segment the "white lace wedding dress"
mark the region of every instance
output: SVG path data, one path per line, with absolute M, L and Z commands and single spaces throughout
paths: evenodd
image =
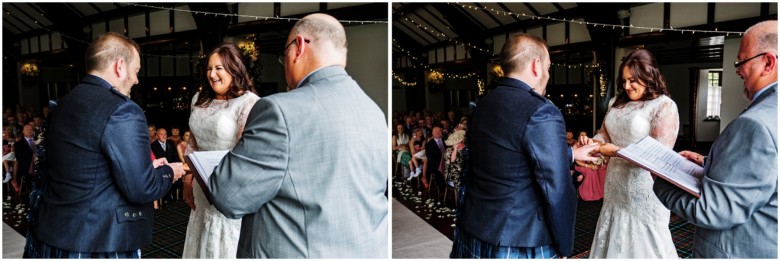
M 652 189 L 654 182 L 650 173 L 618 157 L 613 157 L 608 161 L 604 199 L 589 257 L 596 258 L 678 258 L 669 228 L 670 212 L 658 199 Z M 679 118 L 676 104 L 668 96 L 662 96 L 648 101 L 632 101 L 621 108 L 609 108 L 601 129 L 594 139 L 609 142 L 620 147 L 625 147 L 649 135 L 668 147 L 672 148 L 676 140 L 679 127 Z M 614 102 L 614 97 L 609 106 Z
M 209 106 L 205 108 L 193 105 L 198 97 L 198 93 L 193 97 L 189 125 L 192 135 L 189 149 L 203 151 L 232 149 L 238 141 L 242 132 L 249 112 L 259 97 L 253 93 L 248 92 L 241 96 L 227 100 L 213 100 Z M 193 179 L 193 191 L 196 207 L 190 214 L 183 250 L 182 258 L 207 258 L 236 259 L 237 247 L 241 224 L 241 219 L 228 219 L 208 202 L 196 179 Z

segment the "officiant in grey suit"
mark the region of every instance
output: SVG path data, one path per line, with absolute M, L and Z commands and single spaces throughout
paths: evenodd
M 286 46 L 280 59 L 285 69 L 285 77 L 290 91 L 261 98 L 251 109 L 242 137 L 232 151 L 227 154 L 210 178 L 209 186 L 216 208 L 229 218 L 242 218 L 237 258 L 388 258 L 388 201 L 386 197 L 388 156 L 388 135 L 386 118 L 380 109 L 345 71 L 347 52 L 346 34 L 341 24 L 333 17 L 323 14 L 311 14 L 297 22 L 289 33 Z
M 715 141 L 707 157 L 686 150 L 680 154 L 704 167 L 704 176 L 702 180 L 701 197 L 697 198 L 661 179 L 655 181 L 654 190 L 661 202 L 673 212 L 696 226 L 693 250 L 694 258 L 768 258 L 777 259 L 778 212 L 777 203 L 778 170 L 777 123 L 777 35 L 778 27 L 776 21 L 765 21 L 757 24 L 748 29 L 741 42 L 735 67 L 737 73 L 744 81 L 744 92 L 751 103 L 745 111 L 729 124 Z

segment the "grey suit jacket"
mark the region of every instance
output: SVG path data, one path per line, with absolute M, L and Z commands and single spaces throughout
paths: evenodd
M 286 93 L 275 94 L 259 100 L 251 110 L 242 137 L 232 151 L 224 158 L 211 177 L 209 188 L 213 194 L 215 207 L 229 218 L 243 218 L 237 256 L 256 258 L 388 258 L 388 200 L 384 194 L 387 188 L 388 138 L 386 119 L 379 107 L 367 96 L 342 67 L 330 66 L 319 69 L 304 79 L 299 88 Z
M 696 258 L 777 258 L 778 211 L 777 198 L 778 173 L 777 162 L 778 158 L 777 135 L 777 84 L 774 84 L 759 97 L 752 102 L 748 109 L 732 122 L 715 141 L 704 165 L 705 176 L 702 181 L 701 198 L 697 199 L 689 194 L 660 179 L 655 180 L 654 190 L 661 202 L 673 212 L 696 226 L 693 251 Z

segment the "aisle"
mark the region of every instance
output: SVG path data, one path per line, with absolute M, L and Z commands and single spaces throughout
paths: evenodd
M 25 240 L 24 236 L 21 235 L 4 222 L 3 221 L 2 232 L 2 247 L 3 251 L 2 256 L 3 259 L 18 259 L 22 258 L 24 245 L 26 241 Z
M 395 199 L 392 199 L 392 231 L 393 237 L 392 246 L 393 249 L 392 258 L 448 258 L 452 244 L 452 241 L 428 224 L 402 204 Z

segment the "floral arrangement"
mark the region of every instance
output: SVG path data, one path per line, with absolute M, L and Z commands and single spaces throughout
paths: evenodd
M 504 77 L 504 73 L 501 67 L 497 65 L 493 67 L 490 72 L 494 77 L 499 78 Z
M 444 76 L 440 72 L 432 71 L 428 78 L 429 80 L 429 82 L 433 85 L 437 85 L 435 86 L 442 85 L 444 82 Z
M 260 52 L 253 42 L 251 41 L 246 43 L 238 45 L 239 48 L 242 52 L 242 60 L 252 80 L 253 84 L 256 88 L 258 87 L 262 76 L 263 65 L 260 59 Z
M 499 85 L 499 80 L 505 76 L 503 75 L 505 75 L 503 70 L 499 64 L 495 64 L 489 69 L 488 74 L 489 72 L 488 78 L 487 89 L 492 89 Z
M 39 70 L 38 66 L 34 63 L 24 63 L 21 68 L 20 71 L 22 78 L 23 81 L 27 82 L 31 82 L 36 80 L 39 74 Z

